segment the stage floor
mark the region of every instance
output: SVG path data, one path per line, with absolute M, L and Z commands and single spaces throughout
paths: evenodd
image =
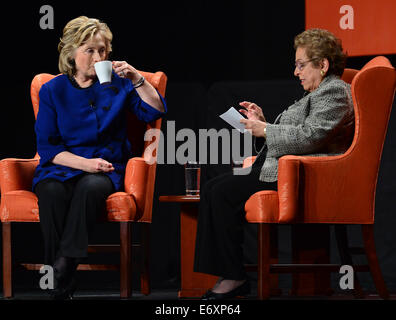
M 144 301 L 156 301 L 167 300 L 180 301 L 199 300 L 199 298 L 186 298 L 178 299 L 178 290 L 152 290 L 151 294 L 146 296 L 137 291 L 133 291 L 132 296 L 127 299 L 121 299 L 117 290 L 111 290 L 107 289 L 103 290 L 92 290 L 82 289 L 76 291 L 73 297 L 73 300 L 121 300 Z M 363 301 L 368 300 L 382 300 L 376 293 L 367 293 L 365 299 L 355 299 L 352 294 L 334 294 L 330 296 L 306 296 L 304 297 L 290 296 L 284 293 L 283 295 L 271 297 L 268 301 L 279 300 L 291 300 L 300 301 L 304 300 L 341 301 L 349 301 L 359 300 Z M 20 289 L 14 291 L 14 296 L 10 299 L 5 299 L 1 293 L 0 300 L 6 301 L 9 300 L 49 300 L 48 294 L 42 290 L 38 289 L 24 290 Z M 245 300 L 253 301 L 256 300 L 256 292 L 252 291 L 245 299 L 235 299 L 240 301 Z M 389 300 L 396 301 L 396 294 L 392 293 Z

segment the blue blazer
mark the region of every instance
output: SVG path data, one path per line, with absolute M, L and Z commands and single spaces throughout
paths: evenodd
M 35 171 L 32 189 L 40 181 L 47 178 L 52 178 L 60 181 L 64 181 L 83 173 L 83 171 L 60 165 L 55 165 L 51 161 L 59 152 L 66 151 L 87 158 L 102 158 L 113 164 L 115 170 L 106 174 L 111 178 L 116 191 L 122 190 L 126 164 L 131 155 L 131 147 L 127 137 L 126 111 L 134 112 L 140 121 L 149 122 L 156 120 L 164 114 L 143 101 L 136 92 L 130 80 L 121 78 L 113 72 L 112 81 L 109 85 L 101 85 L 98 80 L 91 86 L 87 88 L 78 88 L 72 84 L 67 75 L 60 75 L 43 85 L 39 93 L 40 101 L 35 129 L 37 140 L 37 149 L 40 156 L 40 162 Z M 166 112 L 167 108 L 164 98 L 159 94 Z

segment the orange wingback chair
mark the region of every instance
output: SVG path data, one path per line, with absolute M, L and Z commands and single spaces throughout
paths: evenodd
M 135 157 L 130 159 L 127 164 L 124 185 L 124 192 L 117 192 L 110 195 L 107 200 L 107 221 L 120 223 L 120 245 L 90 245 L 87 252 L 120 252 L 120 265 L 101 265 L 83 264 L 79 265 L 78 270 L 120 270 L 120 297 L 130 297 L 132 288 L 131 279 L 132 268 L 131 259 L 132 249 L 131 222 L 142 222 L 142 244 L 144 251 L 143 269 L 141 273 L 141 291 L 145 294 L 150 294 L 148 262 L 149 224 L 152 220 L 153 197 L 156 171 L 156 151 L 144 153 L 145 149 L 150 145 L 150 150 L 156 150 L 159 142 L 159 130 L 152 130 L 149 141 L 144 140 L 144 133 L 150 129 L 161 129 L 161 118 L 149 124 L 142 123 L 132 114 L 128 114 L 128 138 L 130 139 L 134 154 L 141 154 L 141 157 Z M 39 162 L 39 157 L 37 153 L 33 159 L 4 159 L 0 161 L 0 177 L 1 199 L 0 215 L 2 223 L 3 249 L 3 287 L 4 297 L 12 297 L 12 279 L 11 224 L 17 222 L 39 222 L 39 211 L 37 197 L 31 190 L 34 171 Z M 35 117 L 37 117 L 39 106 L 39 93 L 41 86 L 56 76 L 49 74 L 39 74 L 34 77 L 31 86 L 31 96 Z M 151 73 L 147 72 L 140 72 L 158 91 L 164 97 L 168 77 L 162 72 Z M 29 270 L 39 270 L 42 265 L 23 263 L 24 267 Z
M 343 225 L 361 225 L 364 246 L 369 268 L 379 295 L 386 300 L 389 296 L 380 268 L 376 254 L 373 234 L 375 194 L 381 156 L 394 97 L 396 81 L 396 72 L 387 58 L 380 56 L 371 60 L 359 71 L 351 69 L 347 70 L 344 79 L 352 81 L 351 86 L 355 115 L 355 129 L 354 138 L 349 149 L 342 155 L 327 157 L 314 157 L 289 155 L 279 158 L 278 191 L 261 191 L 252 195 L 245 204 L 246 218 L 249 223 L 258 223 L 258 299 L 268 299 L 270 294 L 269 277 L 270 273 L 287 272 L 301 272 L 305 270 L 333 272 L 339 272 L 340 265 L 279 265 L 270 263 L 270 239 L 271 225 L 278 224 L 333 224 L 337 227 Z M 367 271 L 363 266 L 356 266 L 356 270 Z

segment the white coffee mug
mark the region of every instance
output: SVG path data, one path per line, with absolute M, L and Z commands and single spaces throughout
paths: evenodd
M 111 83 L 112 67 L 112 62 L 110 61 L 104 60 L 106 61 L 102 61 L 95 63 L 94 67 L 96 72 L 96 74 L 100 82 L 100 84 L 107 84 Z

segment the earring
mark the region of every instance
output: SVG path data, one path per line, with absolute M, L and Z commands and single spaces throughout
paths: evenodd
M 320 73 L 322 77 L 325 75 L 325 71 L 323 70 L 321 70 Z

